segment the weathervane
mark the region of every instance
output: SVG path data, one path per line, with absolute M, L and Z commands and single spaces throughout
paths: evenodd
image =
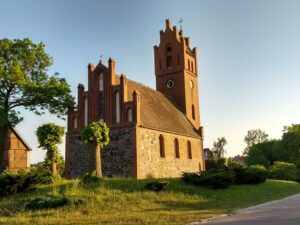
M 184 20 L 181 18 L 180 19 L 178 22 L 180 25 L 180 29 L 182 32 L 182 24 Z
M 102 53 L 100 56 L 100 60 L 102 61 L 103 55 Z

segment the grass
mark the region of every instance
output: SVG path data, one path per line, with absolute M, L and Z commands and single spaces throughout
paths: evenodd
M 200 187 L 191 186 L 183 183 L 178 179 L 162 179 L 170 182 L 166 190 L 160 193 L 155 193 L 143 190 L 144 184 L 152 180 L 140 180 L 120 178 L 108 178 L 100 181 L 100 182 L 87 185 L 82 185 L 77 180 L 69 181 L 63 181 L 57 184 L 40 186 L 35 190 L 25 193 L 16 194 L 10 197 L 0 199 L 0 224 L 11 225 L 26 225 L 37 224 L 41 225 L 80 224 L 84 225 L 93 224 L 126 225 L 130 225 L 134 224 L 141 225 L 151 224 L 160 225 L 182 225 L 190 222 L 220 214 L 231 212 L 233 210 L 276 199 L 282 198 L 293 194 L 300 193 L 300 184 L 295 182 L 268 180 L 267 182 L 257 185 L 234 185 L 224 190 L 212 190 Z M 56 209 L 33 211 L 28 211 L 24 209 L 24 203 L 27 199 L 35 197 L 46 196 L 44 195 L 67 196 L 73 199 L 81 199 L 85 202 L 79 205 L 73 204 L 60 208 Z

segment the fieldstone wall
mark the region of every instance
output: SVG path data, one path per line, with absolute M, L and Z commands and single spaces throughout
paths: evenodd
M 183 172 L 198 172 L 203 169 L 202 160 L 203 160 L 202 149 L 202 144 L 200 139 L 185 137 L 186 136 L 174 135 L 169 133 L 161 132 L 144 128 L 139 128 L 138 132 L 139 136 L 138 149 L 138 162 L 142 162 L 138 164 L 138 178 L 161 178 L 165 177 L 172 178 L 181 176 Z M 160 157 L 159 135 L 163 135 L 164 139 L 165 147 L 165 157 Z M 178 139 L 179 143 L 180 158 L 175 158 L 174 141 L 175 137 Z M 192 159 L 188 159 L 187 146 L 187 141 L 191 141 L 192 151 Z
M 103 176 L 107 176 L 110 177 L 114 176 L 123 177 L 130 177 L 134 176 L 135 166 L 134 156 L 133 133 L 132 135 L 133 129 L 131 128 L 126 128 L 118 130 L 110 130 L 110 142 L 108 146 L 101 150 L 101 156 L 102 170 Z M 79 134 L 68 134 L 67 141 L 69 141 L 68 146 L 68 156 L 66 159 L 67 168 L 66 175 L 69 178 L 75 178 L 89 171 L 89 154 L 88 145 L 82 145 L 79 138 Z
M 65 173 L 67 178 L 76 178 L 88 172 L 89 170 L 90 151 L 89 150 L 88 145 L 81 144 L 80 137 L 79 133 L 74 133 L 70 134 L 67 134 L 68 149 L 66 150 L 69 152 L 65 154 L 69 156 L 67 157 L 66 158 L 66 169 Z

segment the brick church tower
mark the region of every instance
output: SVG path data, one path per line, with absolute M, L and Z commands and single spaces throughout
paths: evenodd
M 181 29 L 178 33 L 176 26 L 172 28 L 169 20 L 166 20 L 166 27 L 165 31 L 160 31 L 160 42 L 159 46 L 154 46 L 155 64 L 156 86 L 156 90 L 161 92 L 167 96 L 172 96 L 190 121 L 196 128 L 200 128 L 200 118 L 199 107 L 198 86 L 197 59 L 197 52 L 196 48 L 190 49 L 189 37 L 184 37 Z

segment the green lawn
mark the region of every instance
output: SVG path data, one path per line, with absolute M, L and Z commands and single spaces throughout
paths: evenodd
M 232 211 L 232 210 L 249 206 L 268 201 L 285 197 L 293 194 L 300 193 L 300 184 L 293 182 L 269 180 L 263 184 L 255 185 L 235 185 L 223 190 L 212 190 L 184 184 L 178 179 L 163 179 L 170 181 L 167 190 L 161 193 L 155 193 L 143 190 L 144 184 L 150 180 L 140 180 L 117 178 L 107 178 L 98 183 L 87 186 L 80 185 L 78 181 L 65 181 L 55 185 L 40 186 L 35 190 L 25 193 L 17 194 L 8 198 L 0 199 L 0 224 L 11 225 L 29 225 L 36 224 L 41 225 L 76 224 L 89 225 L 87 224 L 132 225 L 143 225 L 147 224 L 160 225 L 169 225 L 178 224 L 182 225 L 193 221 Z M 85 200 L 85 203 L 81 205 L 72 205 L 56 209 L 35 211 L 24 211 L 24 200 L 28 198 L 46 195 L 62 195 Z

